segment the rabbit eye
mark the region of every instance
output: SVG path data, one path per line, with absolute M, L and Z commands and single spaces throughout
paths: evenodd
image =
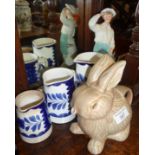
M 92 109 L 95 109 L 97 105 L 97 103 L 95 103 L 92 105 Z

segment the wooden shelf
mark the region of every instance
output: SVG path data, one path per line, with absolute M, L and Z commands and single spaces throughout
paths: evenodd
M 20 39 L 22 39 L 34 37 L 46 35 L 49 33 L 48 29 L 47 29 L 40 27 L 32 26 L 32 30 L 31 31 L 21 32 L 20 35 Z

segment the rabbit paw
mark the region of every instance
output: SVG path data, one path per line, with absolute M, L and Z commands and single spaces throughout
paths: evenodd
M 127 139 L 127 138 L 129 134 L 130 129 L 130 125 L 128 125 L 124 130 L 120 132 L 113 135 L 109 135 L 108 138 L 111 139 L 118 141 L 121 141 L 119 142 L 124 141 Z
M 104 145 L 105 144 L 101 142 L 96 140 L 91 139 L 88 144 L 88 146 L 87 146 L 90 153 L 95 154 L 93 155 L 100 154 L 102 152 Z
M 74 134 L 84 134 L 79 125 L 77 124 L 79 123 L 72 123 L 70 127 L 70 131 Z

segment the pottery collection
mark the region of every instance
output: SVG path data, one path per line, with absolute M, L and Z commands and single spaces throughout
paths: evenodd
M 56 54 L 55 48 L 56 40 L 51 38 L 39 38 L 32 41 L 33 48 L 29 47 L 22 47 L 23 57 L 26 71 L 28 82 L 29 85 L 33 85 L 42 80 L 42 73 L 47 69 L 56 65 L 55 52 Z
M 103 40 L 104 35 L 101 37 L 100 33 L 97 33 L 96 25 L 93 24 L 97 22 L 101 15 L 96 15 L 90 19 L 89 25 L 90 29 L 94 31 L 98 34 L 94 48 L 98 49 L 98 51 L 90 52 L 83 52 L 76 55 L 74 59 L 71 54 L 72 52 L 77 53 L 72 48 L 77 45 L 71 44 L 74 40 L 72 33 L 71 42 L 66 36 L 66 29 L 69 34 L 70 30 L 63 27 L 61 38 L 65 38 L 61 44 L 62 55 L 66 62 L 70 60 L 70 64 L 64 63 L 67 67 L 57 66 L 56 59 L 56 47 L 57 41 L 52 38 L 38 38 L 32 41 L 32 48 L 23 47 L 23 56 L 28 83 L 30 85 L 36 84 L 38 82 L 42 81 L 43 85 L 43 90 L 31 90 L 25 91 L 17 95 L 15 102 L 16 102 L 16 110 L 19 129 L 22 140 L 28 143 L 38 143 L 47 139 L 52 133 L 52 123 L 61 124 L 70 122 L 77 117 L 77 122 L 72 123 L 69 130 L 74 134 L 86 134 L 91 138 L 87 147 L 90 153 L 95 154 L 100 154 L 104 148 L 104 144 L 108 138 L 120 141 L 124 141 L 128 137 L 130 129 L 130 121 L 132 117 L 132 112 L 131 105 L 133 96 L 131 88 L 119 85 L 123 74 L 126 63 L 125 61 L 120 61 L 116 62 L 112 56 L 112 53 L 115 46 L 113 34 L 113 29 L 109 30 L 112 37 L 107 41 L 107 36 L 100 47 L 100 41 Z M 18 24 L 21 31 L 30 31 L 32 26 L 31 21 L 31 12 L 29 4 L 26 0 L 16 0 L 16 15 Z M 106 50 L 105 42 L 107 43 L 110 39 L 111 45 Z M 111 18 L 114 16 L 111 8 L 110 12 Z M 102 14 L 108 14 L 106 8 Z M 74 65 L 75 69 L 70 69 L 70 65 Z M 65 24 L 68 19 L 63 19 Z M 68 6 L 71 10 L 74 9 L 70 6 Z M 67 11 L 61 13 L 67 14 Z

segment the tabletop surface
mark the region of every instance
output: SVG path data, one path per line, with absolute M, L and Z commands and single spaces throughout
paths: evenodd
M 87 149 L 87 144 L 89 140 L 89 138 L 85 135 L 75 135 L 70 132 L 69 129 L 71 123 L 67 123 L 61 125 L 53 124 L 53 131 L 50 137 L 46 140 L 40 143 L 36 144 L 29 144 L 22 141 L 19 135 L 19 131 L 16 125 L 16 145 L 18 149 L 19 155 L 90 155 L 90 154 Z M 139 155 L 139 103 L 133 103 L 132 107 L 133 111 L 133 115 L 131 123 L 131 127 L 130 134 L 127 140 L 123 142 L 119 142 L 112 140 L 108 140 L 106 141 L 104 149 L 101 155 Z

